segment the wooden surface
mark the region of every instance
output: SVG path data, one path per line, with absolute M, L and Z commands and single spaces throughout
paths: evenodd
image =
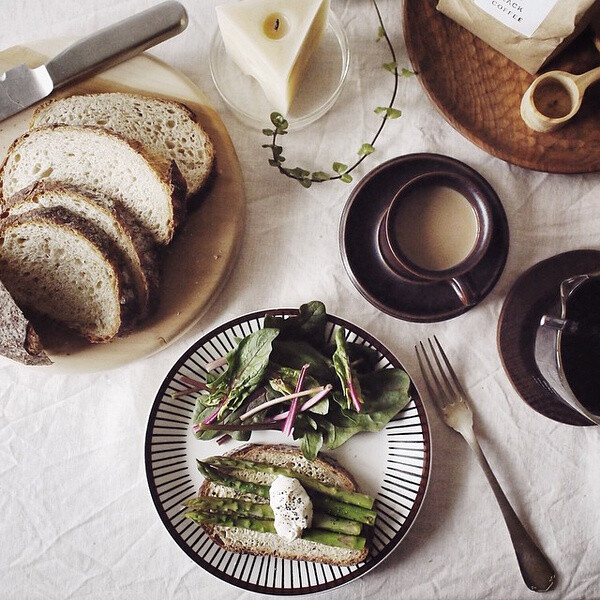
M 587 90 L 580 112 L 570 123 L 558 131 L 550 133 L 538 133 L 531 130 L 522 121 L 519 108 L 522 95 L 535 78 L 436 9 L 437 0 L 404 0 L 404 35 L 410 59 L 429 97 L 449 123 L 467 138 L 487 152 L 510 163 L 530 169 L 556 173 L 578 173 L 600 171 L 600 85 L 593 86 Z M 600 54 L 594 46 L 591 34 L 584 32 L 576 41 L 541 71 L 562 69 L 575 73 L 581 73 L 600 64 Z
M 89 344 L 74 336 L 66 336 L 61 332 L 42 326 L 40 334 L 55 365 L 45 368 L 68 371 L 95 371 L 118 366 L 153 354 L 164 348 L 196 323 L 217 296 L 233 268 L 242 237 L 245 219 L 246 201 L 240 166 L 229 136 L 219 116 L 210 106 L 201 90 L 182 74 L 145 53 L 99 75 L 60 91 L 60 95 L 99 91 L 129 91 L 180 100 L 195 112 L 214 144 L 216 153 L 216 165 L 210 181 L 197 197 L 192 199 L 189 216 L 162 258 L 160 302 L 157 312 L 132 333 L 107 344 Z M 51 40 L 8 49 L 0 53 L 0 73 L 21 62 L 35 67 L 57 53 L 67 44 L 69 40 Z M 9 145 L 17 136 L 26 131 L 33 107 L 0 123 L 0 157 L 4 156 Z
M 549 388 L 536 364 L 535 357 L 535 338 L 540 318 L 560 303 L 560 285 L 563 280 L 578 275 L 598 271 L 600 267 L 600 250 L 575 250 L 560 254 L 540 262 L 529 269 L 519 277 L 509 292 L 503 305 L 499 319 L 497 339 L 498 347 L 504 368 L 516 391 L 537 412 L 556 421 L 572 425 L 583 426 L 592 425 L 587 419 L 561 401 L 557 394 Z

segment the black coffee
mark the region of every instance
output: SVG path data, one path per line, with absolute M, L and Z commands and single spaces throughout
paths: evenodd
M 579 323 L 576 333 L 564 331 L 562 335 L 561 354 L 565 376 L 574 394 L 581 404 L 594 414 L 600 414 L 600 280 L 588 280 L 577 287 L 568 299 L 566 318 Z

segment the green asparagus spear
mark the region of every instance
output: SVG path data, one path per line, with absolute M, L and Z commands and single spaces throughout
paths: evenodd
M 321 511 L 331 515 L 373 526 L 377 517 L 375 511 L 338 501 L 332 498 L 325 496 L 316 494 L 311 496 L 313 506 Z
M 237 517 L 232 515 L 213 513 L 206 513 L 198 511 L 188 511 L 184 516 L 199 524 L 215 524 L 227 527 L 237 527 L 251 530 L 263 533 L 276 533 L 273 520 L 256 519 L 249 517 Z M 326 545 L 343 548 L 360 550 L 365 547 L 366 539 L 363 537 L 311 528 L 303 531 L 301 538 Z
M 317 480 L 284 467 L 270 464 L 228 457 L 214 456 L 205 460 L 205 463 L 218 468 L 231 469 L 247 469 L 255 471 L 279 475 L 279 474 L 295 478 L 306 488 L 334 498 L 341 501 L 368 509 L 372 508 L 374 503 L 374 499 L 365 494 L 327 485 Z
M 236 499 L 201 496 L 184 501 L 184 505 L 194 510 L 205 512 L 227 514 L 232 514 L 240 516 L 252 516 L 260 518 L 273 519 L 273 511 L 270 505 L 265 503 L 260 504 Z
M 199 512 L 226 514 L 241 517 L 256 517 L 260 519 L 274 519 L 273 511 L 270 505 L 265 503 L 261 504 L 236 499 L 202 496 L 189 499 L 184 502 L 185 506 Z M 313 512 L 312 527 L 351 535 L 360 535 L 362 528 L 361 523 L 354 521 L 337 517 L 320 512 Z
M 375 521 L 376 515 L 375 511 L 340 501 L 311 491 L 309 494 L 314 506 L 331 515 L 355 521 L 369 525 L 373 525 Z M 245 482 L 226 474 L 211 466 L 198 460 L 197 463 L 198 469 L 202 475 L 211 481 L 231 488 L 247 494 L 254 494 L 269 499 L 269 486 L 250 482 Z
M 224 514 L 212 513 L 207 513 L 194 510 L 186 512 L 184 516 L 199 524 L 216 524 L 228 527 L 238 527 L 244 529 L 248 529 L 263 533 L 267 532 L 272 533 L 276 533 L 273 520 L 256 519 L 251 517 L 247 517 Z
M 311 529 L 317 529 L 324 530 L 356 536 L 361 534 L 362 530 L 362 524 L 358 522 L 341 518 L 321 512 L 314 512 L 312 520 Z
M 254 494 L 269 499 L 269 494 L 270 486 L 258 484 L 250 482 L 245 482 L 222 472 L 197 459 L 197 467 L 199 472 L 207 479 L 211 481 L 237 490 L 243 493 Z

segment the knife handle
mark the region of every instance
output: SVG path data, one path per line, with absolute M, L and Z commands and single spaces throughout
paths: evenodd
M 87 75 L 99 69 L 104 69 L 128 59 L 159 43 L 176 35 L 187 27 L 188 19 L 185 8 L 178 1 L 168 0 L 142 12 L 111 25 L 76 42 L 46 63 L 46 68 L 56 88 L 64 85 L 79 77 Z

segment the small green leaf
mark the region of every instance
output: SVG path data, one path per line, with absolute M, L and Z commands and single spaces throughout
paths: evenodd
M 274 130 L 267 128 L 263 129 L 262 128 L 262 133 L 267 136 L 273 136 L 275 132 L 274 131 Z
M 273 156 L 276 160 L 277 159 L 281 156 L 283 151 L 283 147 L 279 145 L 273 145 L 272 148 Z
M 360 156 L 365 156 L 370 154 L 374 152 L 375 148 L 369 143 L 363 143 L 360 148 L 358 152 L 359 157 Z
M 338 162 L 334 162 L 332 166 L 332 168 L 336 173 L 340 174 L 344 172 L 348 169 L 348 166 L 342 163 Z
M 318 181 L 326 181 L 330 179 L 331 178 L 329 174 L 325 172 L 321 171 L 316 171 L 318 172 L 313 172 L 311 176 L 313 180 Z
M 273 125 L 277 127 L 284 126 L 282 125 L 287 124 L 287 122 L 281 114 L 277 112 L 272 112 L 270 116 L 270 119 Z
M 409 70 L 405 68 L 402 68 L 400 73 L 402 77 L 406 77 L 407 78 L 411 77 L 415 75 L 415 72 Z
M 296 167 L 287 171 L 293 177 L 297 179 L 302 179 L 308 177 L 310 174 L 310 172 L 303 169 L 299 167 Z
M 297 179 L 304 188 L 308 188 L 311 187 L 312 183 L 311 179 L 307 177 L 303 178 Z
M 378 31 L 377 36 L 375 41 L 378 42 L 383 38 L 385 37 L 385 31 L 383 27 L 383 26 L 380 25 L 378 29 Z
M 340 180 L 345 183 L 349 183 L 352 182 L 353 179 L 351 175 L 347 173 L 343 173 L 340 179 Z
M 397 68 L 397 64 L 394 60 L 394 62 L 386 63 L 383 64 L 383 67 L 387 70 L 394 74 L 396 73 Z
M 401 116 L 403 114 L 400 110 L 390 107 L 378 107 L 373 111 L 377 114 L 382 115 L 387 118 L 391 119 L 395 119 Z

